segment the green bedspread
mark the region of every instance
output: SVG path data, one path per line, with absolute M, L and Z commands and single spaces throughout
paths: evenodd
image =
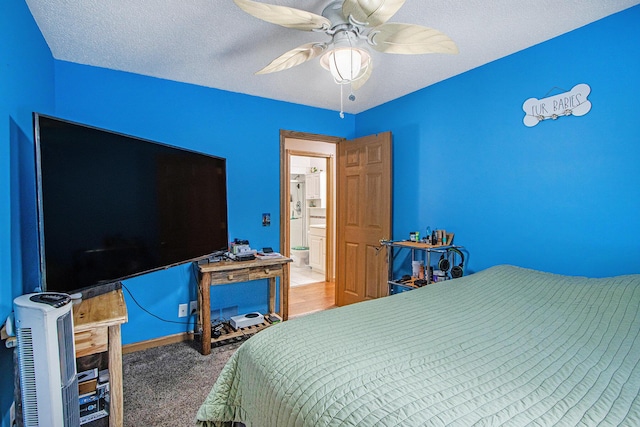
M 228 362 L 197 415 L 200 426 L 222 425 L 221 421 L 241 421 L 249 427 L 324 426 L 430 426 L 615 425 L 640 426 L 640 275 L 595 279 L 554 275 L 511 266 L 497 266 L 460 279 L 430 285 L 413 291 L 294 319 L 264 330 L 245 342 Z

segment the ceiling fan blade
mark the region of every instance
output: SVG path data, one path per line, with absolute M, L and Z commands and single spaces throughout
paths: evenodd
M 325 17 L 305 11 L 288 7 L 262 3 L 250 0 L 234 0 L 237 6 L 249 14 L 259 19 L 285 27 L 304 31 L 325 30 L 331 28 L 331 22 Z
M 301 64 L 316 57 L 326 49 L 326 44 L 311 43 L 300 46 L 285 53 L 271 62 L 271 63 L 255 74 L 266 74 L 284 70 Z
M 366 23 L 370 26 L 377 26 L 386 22 L 403 6 L 406 0 L 344 0 L 342 11 L 344 17 L 348 19 L 350 15 L 355 20 L 362 23 Z
M 454 41 L 446 35 L 437 30 L 413 24 L 387 23 L 372 29 L 369 35 L 369 40 L 375 50 L 385 53 L 410 54 L 440 53 L 453 54 L 458 54 L 458 49 Z
M 372 64 L 372 60 L 370 57 L 369 60 L 366 66 L 366 70 L 362 77 L 356 80 L 351 83 L 351 86 L 354 91 L 356 91 L 364 85 L 371 75 L 373 69 Z

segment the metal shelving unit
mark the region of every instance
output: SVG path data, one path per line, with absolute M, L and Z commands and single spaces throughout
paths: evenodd
M 389 295 L 428 285 L 434 281 L 428 271 L 431 266 L 431 257 L 432 253 L 443 255 L 451 250 L 450 249 L 464 250 L 464 247 L 451 244 L 447 245 L 432 245 L 424 242 L 404 241 L 381 241 L 381 244 L 387 247 L 388 265 L 388 275 Z M 411 261 L 417 260 L 416 252 L 420 251 L 425 253 L 425 278 L 421 281 L 413 277 L 408 281 L 402 281 L 393 278 L 394 264 L 394 260 L 401 250 L 411 250 Z M 454 251 L 454 262 L 457 255 Z

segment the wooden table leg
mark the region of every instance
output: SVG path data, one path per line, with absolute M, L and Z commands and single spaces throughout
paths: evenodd
M 276 313 L 275 307 L 276 307 L 276 277 L 272 277 L 268 279 L 269 285 L 269 294 L 268 309 L 269 313 Z
M 108 327 L 108 358 L 110 389 L 110 404 L 109 427 L 121 427 L 124 425 L 123 420 L 123 406 L 122 357 L 121 327 L 120 324 Z
M 280 292 L 281 310 L 283 322 L 284 321 L 288 320 L 289 308 L 289 300 L 288 302 L 290 288 L 289 269 L 289 265 L 285 264 L 283 267 L 283 273 L 281 277 Z
M 198 296 L 199 319 L 201 319 L 202 334 L 201 335 L 201 354 L 208 355 L 211 353 L 211 322 L 210 295 L 211 273 L 202 273 L 199 287 Z

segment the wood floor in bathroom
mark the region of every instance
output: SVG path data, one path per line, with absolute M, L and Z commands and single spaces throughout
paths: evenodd
M 335 304 L 335 282 L 318 282 L 299 286 L 291 287 L 289 297 L 289 316 L 290 318 L 336 307 Z

